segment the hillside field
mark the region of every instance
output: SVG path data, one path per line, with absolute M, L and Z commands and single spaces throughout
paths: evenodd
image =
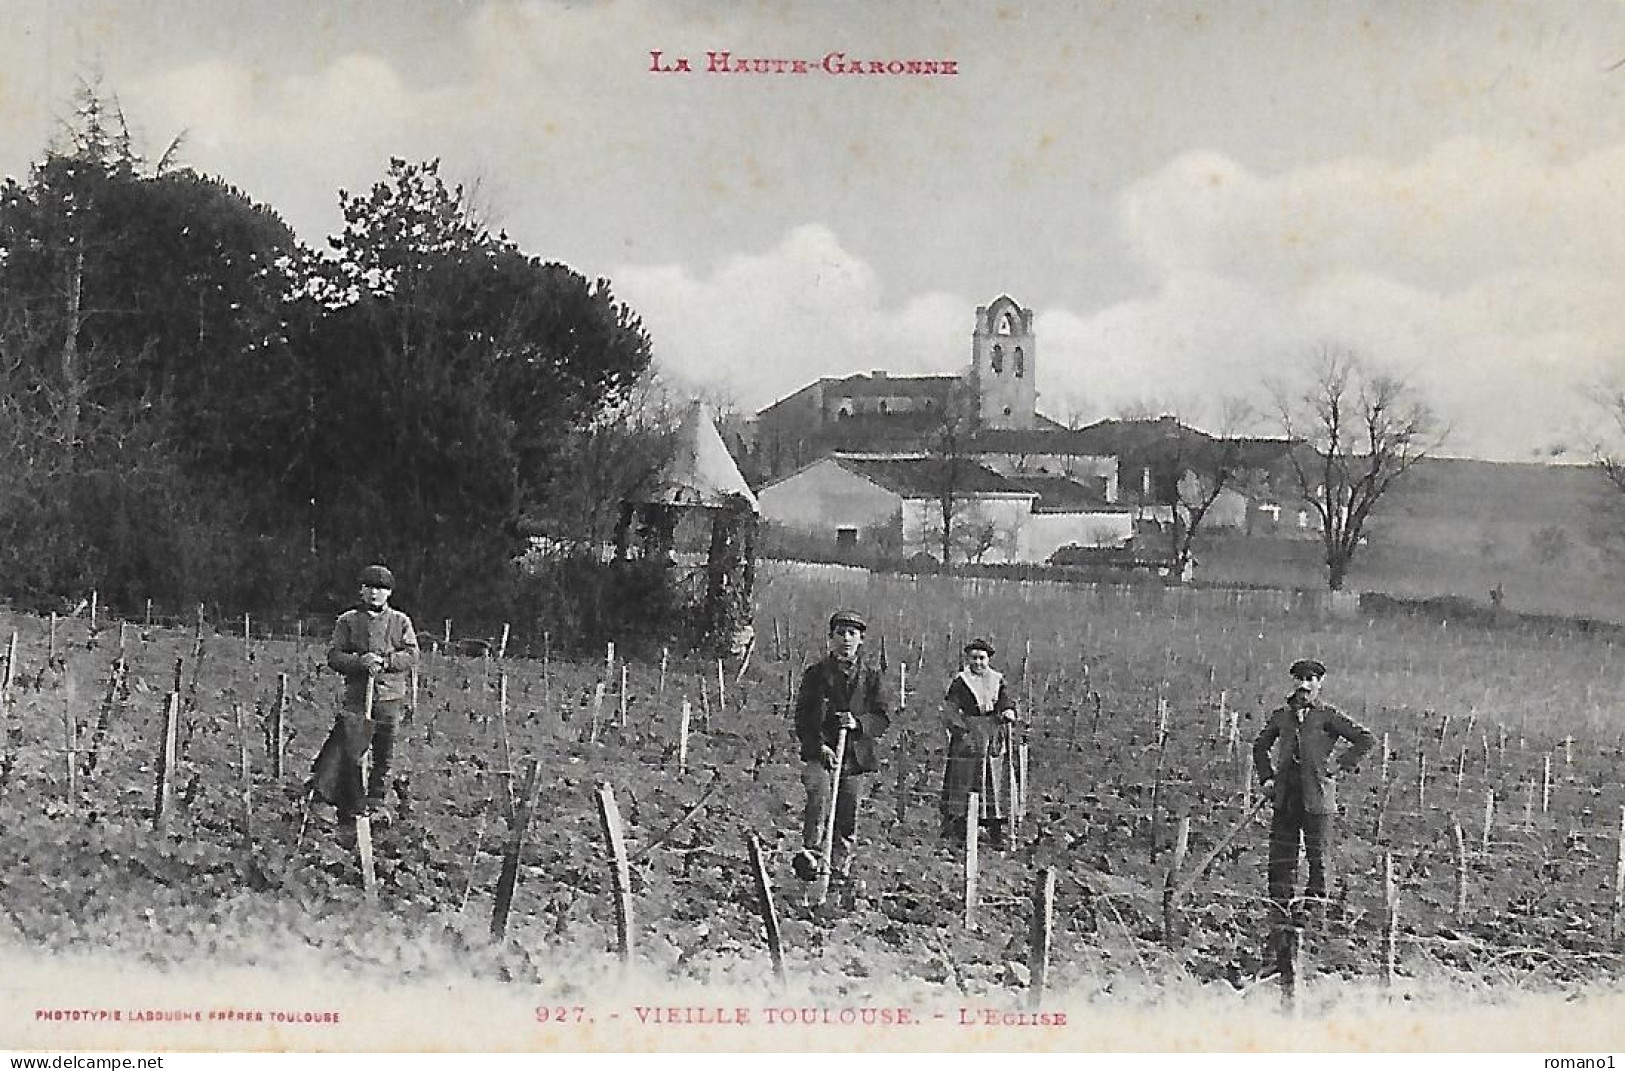
M 1470 460 L 1428 459 L 1381 502 L 1368 531 L 1369 543 L 1357 557 L 1346 588 L 1407 597 L 1457 596 L 1488 605 L 1490 591 L 1500 584 L 1508 611 L 1585 617 L 1625 623 L 1625 547 L 1618 534 L 1625 530 L 1625 499 L 1589 467 L 1498 463 Z M 1324 588 L 1325 571 L 1318 539 L 1220 537 L 1205 540 L 1198 549 L 1199 581 L 1307 589 Z

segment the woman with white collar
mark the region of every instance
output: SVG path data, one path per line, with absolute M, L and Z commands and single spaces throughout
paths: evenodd
M 945 721 L 950 735 L 941 800 L 942 836 L 950 840 L 964 840 L 969 796 L 973 792 L 979 795 L 981 824 L 988 829 L 990 846 L 1005 849 L 1015 775 L 1015 750 L 1012 728 L 1017 718 L 1016 706 L 1006 691 L 1003 675 L 990 667 L 994 649 L 986 640 L 976 639 L 964 646 L 964 669 L 953 678 L 945 698 Z

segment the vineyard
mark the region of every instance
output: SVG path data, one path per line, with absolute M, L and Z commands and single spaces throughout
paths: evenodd
M 276 971 L 296 962 L 382 985 L 511 986 L 536 1006 L 585 1007 L 637 979 L 678 992 L 795 994 L 803 1006 L 983 1009 L 1010 1016 L 1171 998 L 1275 1009 L 1283 1001 L 1279 962 L 1266 954 L 1265 850 L 1268 818 L 1250 772 L 1250 744 L 1294 657 L 1314 653 L 1331 667 L 1325 697 L 1371 728 L 1382 744 L 1342 786 L 1333 904 L 1303 932 L 1293 978 L 1299 1013 L 1326 1012 L 1359 991 L 1387 1001 L 1602 993 L 1621 968 L 1622 733 L 1614 708 L 1616 635 L 1326 616 L 1285 596 L 879 576 L 778 566 L 764 574 L 754 647 L 743 661 L 684 660 L 660 650 L 561 662 L 549 637 L 489 636 L 490 648 L 442 643 L 421 658 L 414 712 L 396 740 L 396 820 L 372 829 L 373 883 L 327 808 L 306 816 L 303 782 L 335 708 L 338 678 L 324 667 L 324 637 L 271 636 L 251 622 L 0 616 L 0 643 L 10 637 L 0 768 L 1 947 L 46 958 L 95 949 L 154 968 Z M 810 905 L 788 865 L 798 843 L 802 792 L 787 704 L 802 668 L 824 650 L 823 621 L 836 605 L 869 613 L 868 648 L 902 702 L 860 830 L 857 900 Z M 945 747 L 937 704 L 966 639 L 990 638 L 1023 712 L 1028 777 L 1011 850 L 976 852 L 939 840 L 937 804 Z

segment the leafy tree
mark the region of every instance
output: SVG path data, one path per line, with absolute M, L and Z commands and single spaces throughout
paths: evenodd
M 447 188 L 434 161 L 417 165 L 398 159 L 365 197 L 340 193 L 346 227 L 332 242 L 334 256 L 313 265 L 298 344 L 310 366 L 310 433 L 303 441 L 303 467 L 315 505 L 314 529 L 325 558 L 345 573 L 361 557 L 382 557 L 407 570 L 423 597 L 450 608 L 489 608 L 509 579 L 508 565 L 523 548 L 523 519 L 547 513 L 547 496 L 559 488 L 553 472 L 576 431 L 584 430 L 626 398 L 650 361 L 650 343 L 635 315 L 614 300 L 608 281 L 590 282 L 565 266 L 526 256 L 505 236 L 487 231 L 468 208 L 461 187 Z
M 1442 444 L 1446 434 L 1432 410 L 1413 388 L 1395 377 L 1372 371 L 1347 351 L 1322 350 L 1307 388 L 1297 395 L 1277 390 L 1276 405 L 1281 429 L 1292 445 L 1286 453 L 1294 487 L 1319 521 L 1329 590 L 1341 590 L 1373 514 L 1383 497 L 1424 458 Z
M 86 86 L 66 134 L 22 182 L 9 179 L 0 190 L 0 350 L 6 361 L 7 468 L 24 474 L 6 482 L 7 523 L 24 527 L 6 540 L 8 588 L 37 597 L 97 584 L 106 599 L 250 598 L 236 529 L 256 528 L 272 517 L 263 463 L 278 445 L 270 438 L 253 447 L 255 425 L 282 397 L 275 387 L 291 366 L 278 346 L 280 307 L 286 284 L 278 269 L 295 241 L 280 219 L 223 184 L 187 171 L 153 170 L 137 155 L 117 106 Z

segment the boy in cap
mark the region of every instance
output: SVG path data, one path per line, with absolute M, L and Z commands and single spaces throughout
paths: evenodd
M 365 813 L 384 823 L 391 819 L 385 803 L 395 731 L 407 700 L 407 676 L 417 663 L 418 645 L 409 616 L 387 604 L 396 583 L 390 569 L 381 565 L 369 565 L 359 573 L 359 606 L 342 614 L 336 621 L 327 654 L 327 664 L 346 678 L 343 703 L 334 727 L 317 758 L 310 787 L 317 796 L 337 807 L 341 822 Z M 371 745 L 371 767 L 363 795 L 361 759 Z M 365 719 L 368 681 L 374 682 L 371 721 Z
M 837 765 L 837 747 L 841 747 L 839 784 L 836 788 L 834 842 L 830 867 L 843 882 L 850 877 L 857 811 L 879 766 L 875 742 L 890 726 L 889 703 L 880 669 L 860 656 L 867 623 L 859 613 L 841 609 L 828 620 L 829 655 L 806 668 L 795 701 L 795 730 L 799 741 L 806 801 L 803 825 L 803 849 L 792 862 L 796 875 L 806 882 L 817 879 L 821 864 L 820 851 L 830 796 L 832 775 Z
M 1300 839 L 1308 864 L 1307 897 L 1325 898 L 1336 805 L 1335 772 L 1352 772 L 1374 743 L 1371 732 L 1319 698 L 1327 668 L 1313 658 L 1296 660 L 1289 669 L 1294 689 L 1284 705 L 1272 712 L 1253 746 L 1254 763 L 1261 783 L 1274 786 L 1268 870 L 1268 891 L 1279 917 L 1284 918 L 1295 889 Z M 1349 742 L 1332 770 L 1332 754 L 1339 740 Z

